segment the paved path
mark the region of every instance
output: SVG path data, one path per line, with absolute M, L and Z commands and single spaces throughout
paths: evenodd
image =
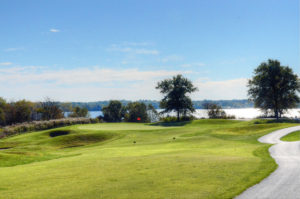
M 263 143 L 268 143 L 275 144 L 269 150 L 272 157 L 277 161 L 278 167 L 271 175 L 259 183 L 248 189 L 240 195 L 235 198 L 238 199 L 300 199 L 300 141 L 294 142 L 285 142 L 280 140 L 280 138 L 292 132 L 300 130 L 300 126 L 293 127 L 284 129 L 273 132 L 260 138 L 259 141 Z

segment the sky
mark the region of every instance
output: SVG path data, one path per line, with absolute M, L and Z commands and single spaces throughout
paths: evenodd
M 192 95 L 192 100 L 247 99 L 247 80 L 253 76 L 253 70 L 261 63 L 271 59 L 278 59 L 282 65 L 290 67 L 300 76 L 299 4 L 298 0 L 182 0 L 121 0 L 80 0 L 25 0 L 0 0 L 0 96 L 8 100 L 26 99 L 39 102 L 47 97 L 60 101 L 94 101 L 116 99 L 138 100 L 143 99 L 159 100 L 163 97 L 155 87 L 158 81 L 180 74 L 190 79 L 199 90 Z

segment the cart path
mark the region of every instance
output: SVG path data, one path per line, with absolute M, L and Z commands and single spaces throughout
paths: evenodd
M 292 132 L 300 130 L 300 126 L 296 126 L 275 131 L 260 138 L 259 137 L 259 141 L 263 143 L 275 144 L 269 150 L 271 155 L 275 160 L 279 167 L 269 176 L 263 180 L 259 183 L 251 187 L 245 191 L 240 195 L 235 198 L 238 199 L 300 199 L 300 141 L 292 142 L 285 142 L 280 140 L 280 138 Z

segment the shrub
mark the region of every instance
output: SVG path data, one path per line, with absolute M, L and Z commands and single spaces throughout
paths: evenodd
M 148 122 L 150 121 L 147 113 L 147 108 L 146 104 L 145 104 L 141 102 L 130 102 L 132 103 L 128 103 L 128 105 L 126 107 L 127 113 L 126 111 L 125 117 L 125 121 L 130 122 Z
M 81 124 L 98 123 L 99 121 L 98 119 L 84 118 L 65 118 L 61 119 L 52 120 L 44 121 L 38 121 L 28 122 L 7 126 L 0 130 L 0 138 L 11 136 L 27 132 L 41 130 L 49 129 L 59 127 L 66 126 L 74 124 Z
M 171 116 L 167 116 L 165 117 L 161 117 L 160 120 L 162 122 L 178 122 L 178 121 L 177 117 Z M 195 119 L 197 119 L 193 116 L 182 116 L 179 121 L 183 122 L 184 121 L 191 121 Z

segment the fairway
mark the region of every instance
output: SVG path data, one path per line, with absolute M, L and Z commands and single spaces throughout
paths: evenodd
M 120 199 L 162 198 L 166 199 L 183 198 L 232 198 L 259 181 L 277 168 L 273 159 L 269 157 L 268 149 L 270 145 L 259 143 L 257 138 L 275 130 L 287 127 L 294 126 L 294 124 L 258 124 L 252 121 L 247 122 L 228 120 L 198 120 L 193 122 L 181 123 L 173 126 L 169 125 L 126 123 L 107 123 L 80 125 L 29 133 L 0 140 L 0 198 L 6 199 L 15 198 L 48 198 L 70 198 L 74 199 L 91 198 Z

